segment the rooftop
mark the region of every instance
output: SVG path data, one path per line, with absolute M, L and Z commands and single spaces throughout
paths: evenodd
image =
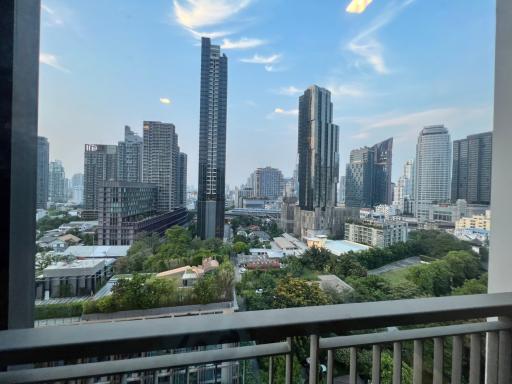
M 119 257 L 126 256 L 130 246 L 126 246 L 71 246 L 66 249 L 63 254 L 77 257 L 82 258 L 94 258 L 115 257 Z
M 350 252 L 348 251 L 358 252 L 367 250 L 371 247 L 365 245 L 345 240 L 326 240 L 324 247 L 334 254 L 338 256 Z

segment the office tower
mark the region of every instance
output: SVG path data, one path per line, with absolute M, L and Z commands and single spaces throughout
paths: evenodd
M 166 212 L 171 211 L 178 207 L 177 178 L 177 168 L 179 149 L 178 142 L 178 138 L 173 124 L 154 121 L 143 121 L 143 179 L 144 183 L 156 184 L 158 188 L 158 195 L 157 210 L 160 212 Z
M 392 153 L 393 139 L 391 138 L 369 147 L 365 147 L 351 151 L 349 163 L 346 170 L 346 199 L 345 204 L 349 207 L 371 208 L 380 204 L 390 204 L 392 200 L 391 170 L 392 166 Z
M 91 219 L 97 217 L 98 197 L 98 188 L 103 181 L 116 180 L 118 173 L 117 168 L 118 164 L 117 151 L 117 145 L 86 144 L 84 154 L 84 206 L 86 218 Z
M 37 195 L 36 208 L 46 209 L 47 204 L 48 200 L 49 184 L 49 143 L 47 138 L 38 136 L 37 143 Z
M 275 200 L 279 198 L 283 195 L 284 181 L 282 172 L 278 169 L 267 166 L 264 168 L 258 168 L 249 176 L 248 186 L 253 188 L 254 196 L 255 197 L 270 199 L 274 199 Z
M 468 136 L 464 139 L 453 141 L 453 160 L 452 177 L 451 198 L 453 202 L 459 199 L 464 199 L 470 204 L 490 204 L 491 188 L 492 148 L 492 132 L 483 133 Z
M 98 245 L 130 245 L 133 241 L 135 233 L 133 227 L 127 228 L 126 224 L 131 222 L 133 223 L 139 221 L 143 218 L 156 214 L 157 198 L 157 186 L 153 184 L 136 183 L 123 181 L 107 181 L 101 183 L 98 192 L 98 223 L 99 227 L 98 234 Z
M 401 213 L 408 213 L 410 209 L 409 210 L 408 204 L 412 197 L 412 179 L 413 161 L 409 160 L 404 164 L 403 173 L 398 179 L 394 189 L 394 195 L 393 204 L 399 209 Z
M 432 203 L 441 202 L 445 202 L 450 199 L 450 181 L 451 159 L 451 144 L 449 132 L 443 125 L 436 125 L 423 128 L 418 138 L 416 152 L 416 156 L 414 174 L 414 213 L 420 220 L 424 220 L 428 218 L 429 208 Z
M 84 175 L 81 173 L 77 173 L 72 176 L 71 181 L 72 196 L 72 200 L 74 204 L 82 205 L 83 203 L 84 191 Z
M 211 45 L 210 38 L 202 38 L 201 59 L 200 121 L 198 185 L 197 220 L 198 234 L 200 238 L 204 239 L 216 237 L 223 238 L 224 230 L 225 188 L 226 127 L 227 101 L 227 57 L 222 54 L 218 45 Z
M 143 145 L 143 139 L 132 131 L 129 126 L 125 126 L 124 141 L 118 141 L 118 180 L 132 182 L 142 182 L 142 167 Z
M 375 158 L 375 151 L 371 148 L 366 147 L 353 150 L 350 153 L 349 164 L 347 164 L 346 173 L 346 190 L 345 205 L 349 207 L 370 208 L 374 206 L 373 194 L 373 190 Z
M 330 91 L 314 85 L 309 87 L 299 99 L 299 122 L 298 145 L 299 164 L 298 168 L 299 186 L 299 205 L 301 209 L 311 211 L 317 208 L 323 209 L 336 206 L 337 198 L 337 186 L 339 174 L 339 127 L 332 123 L 332 114 L 333 108 Z
M 57 160 L 49 163 L 49 201 L 53 203 L 64 203 L 67 201 L 66 190 L 66 181 L 64 168 L 61 161 Z
M 186 207 L 187 197 L 187 154 L 183 153 L 184 152 L 179 152 L 178 156 L 177 169 L 177 203 L 179 207 Z
M 383 204 L 389 205 L 392 201 L 392 185 L 391 181 L 392 161 L 393 138 L 388 139 L 376 144 L 372 147 L 375 152 L 374 179 L 373 184 L 373 195 L 374 205 Z
M 339 187 L 339 191 L 338 202 L 341 204 L 345 204 L 346 194 L 346 176 L 341 176 L 340 179 Z

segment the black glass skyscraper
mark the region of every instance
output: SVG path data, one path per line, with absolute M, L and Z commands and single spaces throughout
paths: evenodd
M 453 143 L 453 159 L 452 178 L 451 197 L 454 202 L 458 199 L 464 199 L 471 204 L 490 204 L 491 188 L 492 142 L 492 132 L 487 132 L 468 136 L 466 139 L 456 140 Z
M 211 44 L 210 38 L 202 38 L 201 61 L 200 117 L 199 152 L 198 187 L 197 218 L 198 236 L 204 239 L 216 237 L 222 238 L 224 233 L 225 184 L 226 132 L 227 97 L 227 57 L 220 50 L 220 46 Z
M 380 204 L 391 204 L 392 196 L 391 171 L 392 167 L 392 155 L 393 137 L 372 146 L 353 150 L 350 152 L 350 161 L 346 169 L 346 191 L 345 204 L 349 207 L 371 208 Z
M 337 206 L 337 186 L 339 175 L 339 127 L 332 123 L 332 114 L 333 106 L 331 100 L 331 93 L 326 89 L 314 85 L 309 87 L 299 99 L 299 116 L 298 153 L 299 205 L 302 210 L 312 211 L 318 208 L 323 210 Z

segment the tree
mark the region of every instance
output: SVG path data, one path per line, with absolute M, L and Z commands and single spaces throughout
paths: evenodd
M 150 257 L 153 256 L 155 251 L 160 243 L 160 239 L 156 233 L 149 234 L 146 234 L 137 238 L 127 252 L 127 256 L 119 258 L 115 265 L 116 273 L 129 273 L 142 272 L 147 270 L 147 262 Z
M 347 282 L 355 290 L 346 294 L 346 301 L 353 302 L 366 302 L 388 300 L 392 292 L 392 287 L 388 280 L 376 275 L 369 275 L 366 277 L 348 277 Z
M 482 294 L 487 293 L 487 275 L 483 275 L 480 279 L 472 279 L 465 281 L 463 285 L 457 288 L 452 291 L 452 295 L 461 295 Z
M 320 288 L 317 283 L 310 282 L 302 279 L 288 277 L 279 281 L 275 290 L 275 296 L 273 304 L 273 308 L 283 308 L 309 306 L 323 305 L 330 304 L 327 296 Z
M 329 271 L 342 279 L 349 277 L 347 276 L 363 277 L 367 275 L 367 271 L 352 255 L 344 256 L 339 256 L 332 259 L 329 267 Z
M 216 285 L 218 297 L 222 299 L 231 299 L 234 279 L 234 269 L 233 265 L 229 262 L 223 262 L 219 267 L 214 273 L 216 280 Z
M 441 260 L 437 260 L 428 265 L 420 265 L 409 268 L 407 279 L 417 285 L 422 292 L 428 296 L 440 296 L 449 295 L 451 291 L 453 274 L 446 264 Z
M 206 304 L 214 301 L 216 297 L 216 293 L 218 289 L 216 285 L 215 277 L 211 274 L 204 276 L 195 283 L 193 289 L 193 293 L 200 304 Z
M 331 252 L 324 248 L 312 247 L 305 251 L 302 255 L 300 259 L 304 266 L 310 269 L 318 271 L 325 271 L 329 262 L 335 256 Z
M 232 248 L 235 253 L 240 254 L 244 253 L 245 255 L 249 251 L 249 247 L 245 242 L 239 241 L 235 243 L 234 243 Z
M 469 279 L 473 279 L 478 277 L 480 273 L 480 265 L 478 257 L 471 253 L 464 251 L 450 251 L 443 260 L 452 273 L 453 277 L 453 286 L 458 287 L 464 284 L 465 281 Z

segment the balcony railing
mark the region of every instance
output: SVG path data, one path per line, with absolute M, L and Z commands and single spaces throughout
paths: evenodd
M 338 349 L 350 349 L 350 383 L 357 383 L 357 348 L 372 348 L 372 384 L 381 383 L 381 349 L 388 345 L 393 345 L 393 383 L 401 383 L 402 359 L 402 342 L 413 341 L 413 383 L 422 383 L 423 359 L 423 340 L 433 340 L 433 384 L 442 383 L 445 378 L 443 373 L 444 339 L 452 337 L 451 383 L 461 383 L 463 343 L 466 334 L 470 340 L 469 371 L 464 373 L 471 384 L 481 383 L 484 374 L 481 369 L 483 348 L 482 335 L 487 334 L 485 361 L 487 384 L 511 383 L 511 323 L 507 320 L 512 314 L 512 293 L 493 294 L 309 307 L 234 313 L 226 315 L 201 315 L 179 318 L 123 321 L 0 331 L 0 365 L 5 368 L 0 374 L 0 383 L 52 382 L 88 378 L 104 378 L 102 382 L 119 382 L 119 377 L 138 372 L 159 372 L 167 370 L 209 364 L 217 364 L 261 357 L 270 357 L 269 382 L 273 382 L 272 356 L 285 355 L 285 383 L 292 383 L 293 337 L 304 336 L 309 337 L 309 384 L 315 384 L 320 381 L 318 368 L 322 351 L 326 351 L 327 375 L 320 380 L 333 384 L 334 352 Z M 240 342 L 242 346 L 178 353 L 168 351 Z M 342 336 L 351 331 L 383 329 L 391 326 L 407 326 L 407 329 Z M 468 323 L 443 326 L 424 326 L 432 323 L 461 321 L 472 320 Z M 88 362 L 101 356 L 116 356 L 116 360 Z M 124 358 L 134 354 L 147 357 Z M 139 382 L 149 382 L 146 374 Z M 151 382 L 159 382 L 155 373 Z M 158 355 L 152 355 L 149 351 L 159 351 Z

